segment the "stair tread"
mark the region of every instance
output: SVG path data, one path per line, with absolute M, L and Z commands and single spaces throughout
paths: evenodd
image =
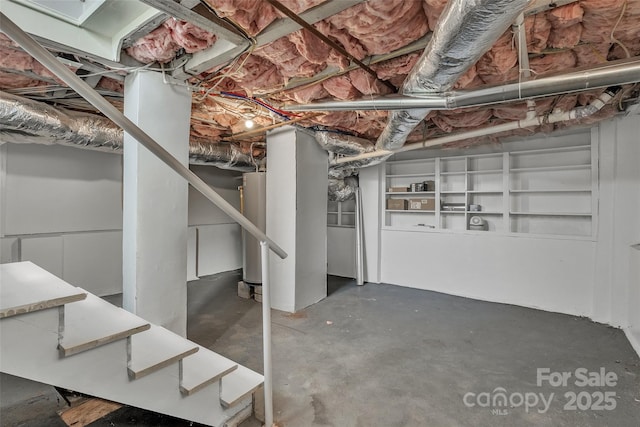
M 88 293 L 85 300 L 65 307 L 64 333 L 59 348 L 64 355 L 68 356 L 106 344 L 149 329 L 149 323 L 135 315 L 115 306 L 100 298 Z
M 220 379 L 222 377 L 237 369 L 238 365 L 234 362 L 216 353 L 199 345 L 199 351 L 183 359 L 182 363 L 183 375 L 180 388 L 183 393 L 189 395 Z
M 150 329 L 130 337 L 131 341 L 131 360 L 129 366 L 129 374 L 135 379 L 140 378 L 156 370 L 176 362 L 181 359 L 198 351 L 199 346 L 164 328 L 156 325 L 151 325 Z
M 221 383 L 220 400 L 223 406 L 228 408 L 228 407 L 232 406 L 255 391 L 264 381 L 263 376 L 239 364 L 237 369 L 222 378 Z
M 0 318 L 7 317 L 59 306 L 69 303 L 86 299 L 86 293 L 80 289 L 71 285 L 29 261 L 0 265 Z

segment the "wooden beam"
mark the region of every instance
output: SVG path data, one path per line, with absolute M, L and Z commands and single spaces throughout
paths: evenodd
M 241 35 L 220 24 L 219 22 L 214 22 L 211 16 L 205 16 L 202 11 L 196 11 L 189 8 L 180 3 L 178 3 L 173 0 L 139 0 L 142 2 L 171 16 L 181 20 L 189 22 L 204 30 L 208 31 L 237 45 L 245 43 L 246 39 Z
M 214 45 L 207 49 L 195 53 L 189 61 L 180 69 L 176 70 L 172 73 L 173 77 L 182 80 L 219 66 L 225 65 L 248 49 L 248 44 L 242 45 L 232 45 L 228 43 L 224 46 L 218 46 L 222 40 L 218 40 Z M 307 22 L 312 24 L 342 11 L 363 2 L 365 0 L 329 0 L 300 14 L 300 18 Z M 300 25 L 286 18 L 282 18 L 272 23 L 255 38 L 255 49 L 278 39 L 301 29 Z

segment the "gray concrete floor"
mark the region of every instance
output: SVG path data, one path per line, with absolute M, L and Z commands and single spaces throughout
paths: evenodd
M 274 402 L 279 427 L 318 426 L 594 426 L 640 427 L 640 361 L 621 331 L 580 318 L 501 304 L 488 303 L 431 292 L 386 285 L 369 284 L 358 288 L 352 280 L 329 277 L 329 298 L 294 315 L 273 311 Z M 236 296 L 237 273 L 225 273 L 189 283 L 189 338 L 257 371 L 262 372 L 261 309 L 259 304 Z M 49 386 L 23 385 L 20 380 L 2 376 L 2 426 L 55 426 L 54 411 L 55 399 Z M 154 417 L 134 409 L 126 409 L 98 422 L 94 426 L 154 425 L 179 426 L 188 424 L 181 421 Z M 579 367 L 593 373 L 603 369 L 618 376 L 615 387 L 577 386 L 575 372 Z M 537 368 L 548 368 L 552 372 L 572 372 L 566 386 L 537 385 Z M 36 419 L 6 422 L 5 414 L 33 411 L 34 398 L 48 403 Z M 463 402 L 476 403 L 499 393 L 498 387 L 512 400 L 513 406 L 468 406 Z M 564 408 L 571 401 L 566 393 L 577 393 L 583 410 Z M 616 406 L 613 410 L 595 408 L 614 404 L 597 401 L 608 391 Z M 16 381 L 29 392 L 15 394 Z M 519 403 L 519 395 L 530 401 L 529 409 Z M 255 420 L 248 420 L 242 427 L 260 426 Z M 540 397 L 550 402 L 547 410 Z

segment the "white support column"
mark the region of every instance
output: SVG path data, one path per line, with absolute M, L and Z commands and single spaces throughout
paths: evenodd
M 310 305 L 326 297 L 327 293 L 327 213 L 328 159 L 327 152 L 321 149 L 313 137 L 288 126 L 268 133 L 267 138 L 268 165 L 267 170 L 267 223 L 266 227 L 267 235 L 280 244 L 289 255 L 286 259 L 282 260 L 272 253 L 270 255 L 270 266 L 272 289 L 272 307 L 283 311 L 294 312 Z
M 187 271 L 187 223 L 188 183 L 125 132 L 123 194 L 123 307 L 149 321 L 163 326 L 186 337 Z M 152 137 L 184 165 L 188 165 L 188 145 L 191 96 L 185 87 L 163 83 L 163 74 L 147 71 L 130 74 L 125 81 L 125 115 Z
M 380 259 L 381 239 L 381 227 L 384 220 L 382 202 L 380 195 L 382 194 L 382 177 L 384 164 L 359 169 L 359 184 L 362 198 L 364 242 L 364 282 L 381 283 Z

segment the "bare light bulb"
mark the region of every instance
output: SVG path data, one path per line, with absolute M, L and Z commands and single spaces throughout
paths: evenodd
M 248 129 L 250 129 L 254 127 L 254 121 L 250 119 L 245 121 L 245 127 Z

